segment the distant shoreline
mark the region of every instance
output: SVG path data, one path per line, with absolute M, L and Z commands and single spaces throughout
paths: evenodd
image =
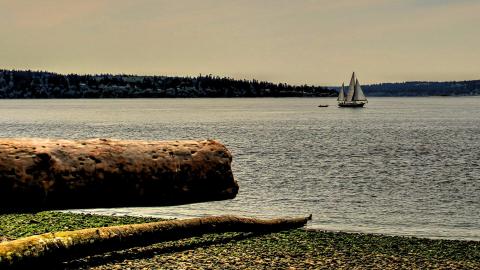
M 230 97 L 332 97 L 337 95 L 337 91 L 320 86 L 304 85 L 299 86 L 282 83 L 275 83 L 253 80 L 238 80 L 229 78 L 215 77 L 211 75 L 192 77 L 143 76 L 129 75 L 113 75 L 109 74 L 93 75 L 61 74 L 39 71 L 0 70 L 0 99 L 16 98 L 20 99 L 53 98 L 178 98 L 201 97 L 207 98 Z
M 202 99 L 266 99 L 270 99 L 268 98 L 277 99 L 295 98 L 302 99 L 316 99 L 323 98 L 334 99 L 336 100 L 337 96 L 324 96 L 306 97 L 284 96 L 282 97 L 80 97 L 76 98 L 68 97 L 37 98 L 0 98 L 0 100 L 123 100 L 132 99 L 161 100 L 168 100 L 166 99 L 175 100 Z M 480 97 L 480 93 L 479 95 L 428 95 L 416 96 L 378 96 L 374 95 L 368 96 L 369 99 L 374 98 L 451 98 L 474 97 Z
M 240 80 L 209 75 L 203 76 L 189 77 L 149 76 L 118 74 L 120 75 L 102 74 L 96 75 L 60 74 L 43 71 L 5 70 L 0 70 L 0 99 L 76 99 L 85 98 L 89 99 L 114 98 L 249 98 L 272 97 L 337 97 L 339 87 L 328 87 L 308 85 L 291 85 L 284 83 L 275 83 L 253 80 Z M 480 92 L 480 80 L 471 80 L 469 81 L 432 82 L 420 82 L 385 83 L 366 85 L 362 87 L 367 97 L 386 97 L 479 96 Z
M 470 80 L 468 81 L 453 81 L 439 82 L 419 81 L 395 83 L 384 83 L 367 85 L 361 86 L 368 97 L 410 97 L 433 96 L 480 96 L 480 80 Z

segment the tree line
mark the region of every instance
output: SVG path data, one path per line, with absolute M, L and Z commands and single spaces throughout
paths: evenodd
M 469 81 L 461 81 L 439 82 L 416 81 L 399 83 L 385 83 L 368 85 L 362 86 L 363 89 L 367 96 L 461 96 L 480 95 L 480 80 L 471 80 Z
M 337 91 L 320 86 L 304 85 L 297 86 L 283 83 L 275 83 L 253 80 L 240 80 L 224 77 L 220 77 L 211 75 L 192 77 L 160 76 L 116 75 L 109 74 L 89 75 L 70 74 L 66 75 L 51 72 L 24 70 L 0 70 L 0 98 L 165 98 L 188 97 L 322 97 L 335 96 Z

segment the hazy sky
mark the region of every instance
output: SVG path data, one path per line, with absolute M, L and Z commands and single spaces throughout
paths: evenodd
M 343 81 L 348 82 L 351 71 L 357 71 L 361 83 L 414 80 L 449 80 L 480 79 L 480 0 L 244 0 L 57 0 L 0 0 L 0 68 L 45 70 L 64 73 L 118 73 L 160 75 L 192 75 L 205 74 L 303 84 L 339 85 Z

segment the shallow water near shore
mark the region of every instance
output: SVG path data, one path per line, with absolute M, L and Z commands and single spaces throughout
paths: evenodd
M 226 145 L 233 154 L 233 172 L 241 188 L 235 200 L 167 207 L 100 209 L 87 211 L 106 214 L 146 215 L 160 217 L 192 217 L 208 215 L 227 214 L 265 217 L 292 216 L 313 214 L 312 228 L 437 238 L 480 240 L 480 97 L 431 97 L 427 98 L 371 98 L 365 109 L 337 108 L 335 99 L 319 98 L 198 99 L 119 99 L 97 100 L 0 100 L 0 137 L 110 138 L 160 140 L 215 138 Z M 318 108 L 318 104 L 330 104 L 328 108 Z

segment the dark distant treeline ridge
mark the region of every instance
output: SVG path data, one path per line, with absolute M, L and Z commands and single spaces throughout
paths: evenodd
M 131 75 L 112 75 L 108 74 L 94 75 L 80 75 L 74 74 L 64 75 L 56 73 L 37 71 L 0 70 L 0 98 L 160 98 L 183 97 L 319 97 L 336 96 L 337 91 L 319 86 L 312 86 L 306 85 L 296 86 L 280 83 L 278 84 L 254 80 L 239 80 L 228 78 L 215 77 L 211 75 L 194 77 L 145 76 Z
M 439 82 L 416 81 L 399 83 L 384 83 L 361 86 L 367 96 L 461 96 L 480 95 L 480 80 L 471 80 L 469 81 L 461 81 Z

